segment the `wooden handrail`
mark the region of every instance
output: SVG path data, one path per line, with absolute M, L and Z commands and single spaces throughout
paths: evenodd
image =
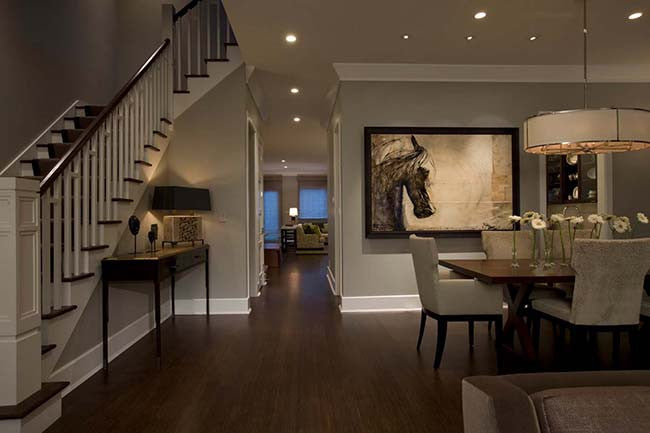
M 43 195 L 49 188 L 57 177 L 72 161 L 76 155 L 108 116 L 117 106 L 139 80 L 140 80 L 150 67 L 170 43 L 170 39 L 165 39 L 163 43 L 158 47 L 148 59 L 130 79 L 90 125 L 79 137 L 73 144 L 66 154 L 62 157 L 50 172 L 42 181 L 40 185 L 40 194 Z
M 192 0 L 182 8 L 176 13 L 174 14 L 173 18 L 174 22 L 176 21 L 183 16 L 190 10 L 196 6 L 201 0 Z

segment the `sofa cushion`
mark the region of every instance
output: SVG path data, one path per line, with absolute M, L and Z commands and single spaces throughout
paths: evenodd
M 537 415 L 542 433 L 640 433 L 650 431 L 650 386 L 618 386 L 604 387 L 594 386 L 592 387 L 560 388 L 545 390 L 531 395 Z

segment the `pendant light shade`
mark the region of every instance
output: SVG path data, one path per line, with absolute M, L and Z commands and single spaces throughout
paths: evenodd
M 634 108 L 607 108 L 603 109 L 583 109 L 541 113 L 527 119 L 524 124 L 524 148 L 528 153 L 545 154 L 591 154 L 632 151 L 645 149 L 650 147 L 650 110 Z

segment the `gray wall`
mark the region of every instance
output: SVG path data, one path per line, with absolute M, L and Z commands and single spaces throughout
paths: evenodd
M 526 117 L 539 111 L 580 107 L 582 103 L 582 87 L 577 84 L 473 83 L 390 82 L 342 82 L 339 95 L 342 117 L 342 226 L 344 296 L 415 294 L 416 289 L 407 240 L 365 239 L 364 225 L 363 130 L 364 126 L 414 126 L 521 127 Z M 595 106 L 634 105 L 648 108 L 650 104 L 650 85 L 591 85 L 589 102 Z M 522 152 L 520 154 L 521 180 L 521 209 L 537 209 L 539 201 L 538 180 L 538 157 Z M 623 209 L 622 203 L 634 202 L 635 209 L 650 208 L 650 202 L 647 195 L 633 195 L 628 188 L 635 178 L 646 190 L 650 185 L 647 173 L 639 173 L 639 177 L 631 175 L 628 179 L 619 178 L 615 183 L 615 194 L 619 194 L 619 199 L 615 199 L 615 208 Z M 480 240 L 476 238 L 439 239 L 440 252 L 464 252 L 481 251 Z M 635 156 L 617 155 L 614 165 L 616 173 L 627 172 L 629 160 Z M 642 155 L 647 166 L 650 151 Z
M 114 67 L 117 61 L 116 53 L 117 7 L 115 2 L 103 0 L 42 0 L 36 1 L 14 0 L 3 0 L 0 4 L 0 51 L 3 57 L 0 69 L 0 93 L 2 101 L 0 105 L 0 128 L 3 132 L 3 138 L 0 144 L 0 168 L 5 166 L 73 101 L 79 99 L 97 103 L 105 103 L 116 90 Z
M 294 207 L 298 207 L 298 175 L 289 175 L 287 176 L 282 176 L 282 191 L 281 198 L 282 202 L 280 211 L 281 213 L 281 221 L 283 225 L 290 224 L 291 218 L 289 215 L 289 208 Z

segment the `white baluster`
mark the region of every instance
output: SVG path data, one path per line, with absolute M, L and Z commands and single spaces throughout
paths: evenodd
M 208 21 L 209 13 L 209 1 L 202 1 L 198 6 L 200 35 L 199 33 L 199 73 L 204 75 L 207 74 L 207 63 L 205 60 L 209 57 L 208 48 L 208 39 L 209 31 L 208 27 L 209 19 Z
M 116 179 L 116 166 L 115 162 L 116 158 L 116 151 L 115 153 L 117 138 L 116 128 L 117 118 L 117 113 L 115 109 L 110 116 L 110 134 L 106 146 L 106 200 L 105 219 L 108 220 L 116 219 L 113 209 L 112 197 L 115 195 L 116 189 L 114 179 Z
M 118 131 L 118 168 L 116 180 L 117 184 L 116 198 L 120 198 L 124 197 L 124 187 L 123 183 L 125 162 L 125 114 L 125 108 L 124 104 L 121 104 L 118 109 L 119 116 Z
M 41 195 L 41 243 L 42 261 L 41 265 L 42 271 L 41 297 L 42 307 L 42 313 L 46 314 L 50 312 L 52 307 L 52 303 L 51 264 L 51 250 L 52 246 L 51 231 L 51 197 L 52 191 L 50 187 L 45 193 Z
M 172 69 L 173 82 L 172 83 L 174 91 L 180 89 L 180 81 L 179 77 L 180 71 L 179 63 L 180 55 L 179 53 L 180 49 L 180 42 L 181 38 L 179 36 L 180 24 L 174 23 L 172 30 L 172 42 L 173 56 L 173 71 Z
M 61 175 L 54 180 L 52 201 L 53 205 L 52 246 L 52 278 L 53 282 L 52 289 L 52 304 L 54 309 L 60 309 L 62 305 L 62 269 L 62 231 L 63 227 L 62 222 L 62 185 L 63 181 Z
M 93 140 L 91 154 L 90 153 L 91 160 L 90 171 L 91 169 L 90 182 L 91 189 L 90 194 L 91 203 L 90 214 L 90 245 L 94 246 L 98 245 L 97 240 L 98 201 L 98 191 L 99 187 L 98 168 L 97 164 L 98 160 L 99 144 L 103 139 L 103 127 L 100 127 L 95 134 Z
M 102 135 L 100 136 L 98 152 L 98 205 L 97 220 L 103 220 L 108 219 L 105 210 L 106 206 L 105 205 L 107 187 L 109 183 L 106 176 L 106 162 L 105 158 L 107 149 L 106 145 L 110 139 L 108 129 L 110 118 L 101 126 Z M 99 224 L 99 244 L 104 245 L 104 226 Z
M 190 28 L 187 18 L 186 20 L 187 15 L 178 20 L 180 26 L 181 35 L 180 48 L 181 61 L 180 74 L 180 90 L 187 90 L 187 79 L 186 74 L 188 74 L 189 61 L 189 40 Z
M 81 237 L 81 166 L 81 154 L 76 155 L 73 160 L 73 165 L 72 179 L 73 185 L 73 209 L 74 213 L 73 222 L 73 271 L 75 275 L 80 275 L 80 261 Z
M 72 202 L 71 198 L 72 192 L 71 164 L 64 169 L 63 176 L 63 190 L 62 194 L 63 204 L 63 274 L 64 278 L 70 277 L 72 269 L 71 261 L 72 241 L 72 227 L 73 223 L 72 208 Z

